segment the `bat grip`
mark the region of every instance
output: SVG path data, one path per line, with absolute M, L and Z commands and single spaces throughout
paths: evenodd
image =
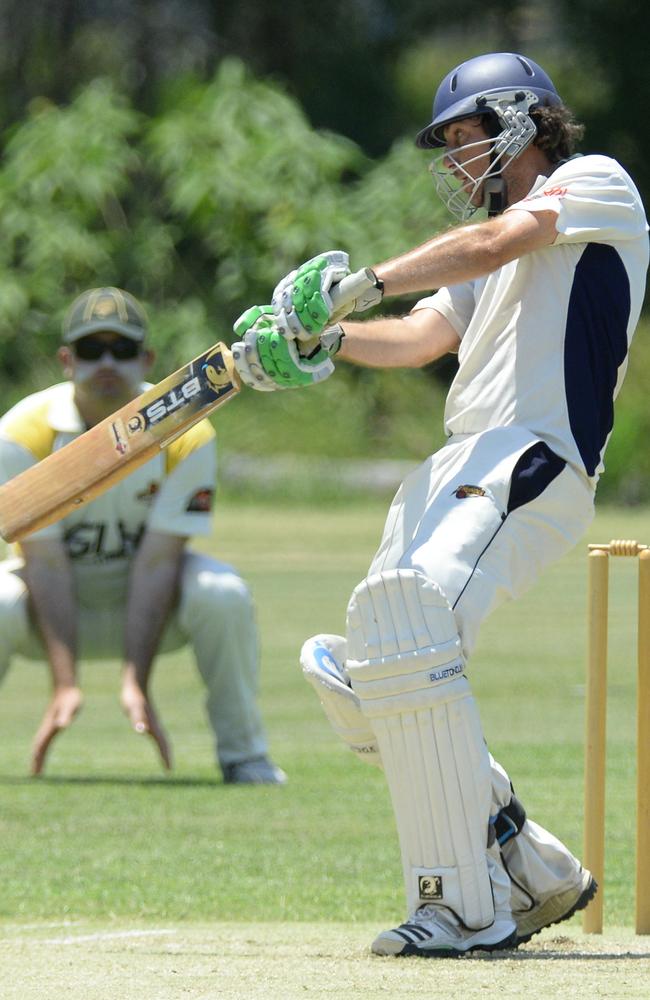
M 338 321 L 353 310 L 358 299 L 372 286 L 376 286 L 376 280 L 372 272 L 366 268 L 347 276 L 331 288 L 330 293 L 333 305 L 333 312 Z

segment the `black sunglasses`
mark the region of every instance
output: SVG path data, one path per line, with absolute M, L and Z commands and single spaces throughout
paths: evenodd
M 140 353 L 141 346 L 139 342 L 129 338 L 121 336 L 111 341 L 106 341 L 97 337 L 87 336 L 73 342 L 72 347 L 77 358 L 84 361 L 97 361 L 108 351 L 116 361 L 123 361 L 135 359 Z

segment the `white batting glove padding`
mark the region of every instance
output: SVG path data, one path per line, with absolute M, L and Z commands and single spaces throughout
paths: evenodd
M 269 377 L 262 368 L 256 344 L 257 337 L 255 331 L 251 330 L 244 335 L 244 340 L 232 343 L 231 350 L 236 369 L 243 383 L 258 391 L 272 391 L 285 388 Z
M 320 262 L 324 257 L 328 264 L 320 271 L 320 299 L 331 317 L 333 313 L 333 304 L 329 291 L 332 286 L 340 281 L 350 273 L 349 262 L 349 255 L 343 251 L 334 250 L 325 252 L 309 260 L 283 278 L 275 288 L 272 298 L 272 307 L 280 330 L 287 339 L 308 340 L 314 338 L 314 330 L 308 331 L 302 321 L 297 310 L 296 281 L 300 284 L 300 275 L 308 271 L 315 262 Z

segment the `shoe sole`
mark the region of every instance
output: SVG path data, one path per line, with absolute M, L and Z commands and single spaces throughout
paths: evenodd
M 590 876 L 590 880 L 571 907 L 563 913 L 555 918 L 547 920 L 538 927 L 523 933 L 517 932 L 517 946 L 526 943 L 534 936 L 546 928 L 560 923 L 571 918 L 577 912 L 585 908 L 594 897 L 598 889 L 598 885 L 593 876 Z M 539 912 L 543 914 L 543 906 Z
M 398 958 L 413 956 L 428 958 L 461 958 L 475 951 L 482 951 L 491 952 L 505 950 L 514 950 L 517 946 L 517 934 L 514 930 L 511 935 L 499 942 L 491 944 L 479 943 L 463 950 L 450 948 L 441 949 L 425 949 L 409 943 L 401 951 L 390 956 Z

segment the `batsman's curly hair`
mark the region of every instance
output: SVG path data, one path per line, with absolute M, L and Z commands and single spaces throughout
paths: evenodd
M 534 145 L 544 152 L 552 163 L 556 163 L 573 155 L 576 145 L 582 138 L 584 134 L 584 126 L 575 120 L 571 111 L 564 105 L 538 107 L 531 111 L 530 115 L 537 129 Z

